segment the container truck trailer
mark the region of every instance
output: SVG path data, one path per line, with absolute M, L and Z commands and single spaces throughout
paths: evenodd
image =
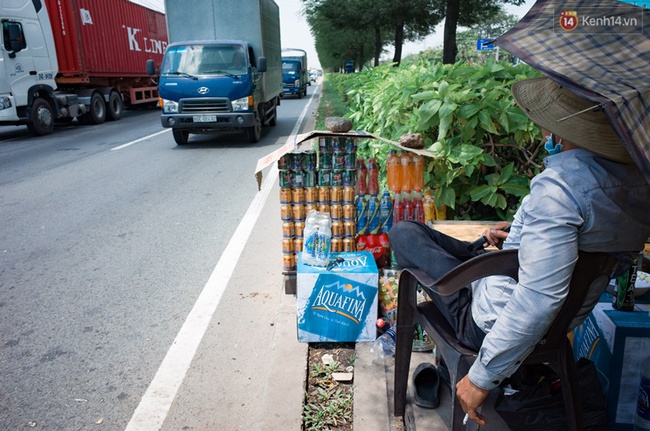
M 1 0 L 0 5 L 0 20 L 3 32 L 3 43 L 0 49 L 2 61 L 0 68 L 0 125 L 26 125 L 37 136 L 51 133 L 56 122 L 68 122 L 76 118 L 82 123 L 99 124 L 107 120 L 119 120 L 126 106 L 154 104 L 158 101 L 157 87 L 146 70 L 145 63 L 150 59 L 160 64 L 168 42 L 162 5 L 155 11 L 155 1 L 148 1 L 149 7 L 136 4 L 136 0 Z
M 193 0 L 190 8 L 187 3 L 174 0 L 165 0 L 165 10 L 170 44 L 166 51 L 160 71 L 159 92 L 162 110 L 161 121 L 163 127 L 172 129 L 174 138 L 178 146 L 187 144 L 190 135 L 231 130 L 240 130 L 246 133 L 250 142 L 259 142 L 263 125 L 275 126 L 277 109 L 282 92 L 282 77 L 279 8 L 273 0 L 244 0 L 217 3 L 212 0 Z M 147 67 L 150 73 L 154 73 L 154 61 L 149 61 Z

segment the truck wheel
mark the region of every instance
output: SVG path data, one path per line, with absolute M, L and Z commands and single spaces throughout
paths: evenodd
M 54 113 L 51 104 L 46 99 L 38 97 L 34 102 L 31 108 L 31 120 L 27 125 L 28 129 L 35 135 L 40 136 L 46 135 L 52 133 L 54 129 Z
M 303 92 L 302 88 L 299 88 L 299 90 L 297 94 L 298 99 L 301 99 L 303 96 Z
M 261 118 L 259 112 L 255 111 L 255 125 L 247 129 L 248 137 L 250 143 L 256 143 L 260 141 L 261 137 L 261 133 L 262 125 Z
M 89 108 L 89 112 L 83 115 L 83 122 L 87 124 L 99 124 L 103 123 L 106 119 L 106 106 L 105 102 L 103 98 L 100 94 L 96 92 L 92 94 L 91 101 Z
M 188 143 L 189 137 L 189 132 L 185 130 L 178 129 L 174 129 L 172 130 L 174 139 L 178 146 L 179 145 L 185 145 Z
M 124 110 L 124 104 L 118 92 L 114 90 L 110 92 L 108 106 L 107 115 L 106 119 L 112 121 L 117 121 L 121 119 L 122 114 Z

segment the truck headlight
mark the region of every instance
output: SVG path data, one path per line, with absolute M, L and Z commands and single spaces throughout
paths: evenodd
M 243 111 L 248 109 L 249 105 L 249 98 L 247 97 L 246 97 L 234 100 L 231 102 L 233 111 Z
M 170 114 L 174 113 L 178 113 L 178 102 L 177 102 L 170 100 L 163 99 L 163 104 L 162 109 L 163 107 L 163 113 Z
M 296 79 L 294 83 L 295 87 L 300 87 L 300 79 Z
M 3 96 L 5 97 L 0 97 L 0 110 L 2 110 L 10 108 L 12 105 L 11 100 L 9 97 Z

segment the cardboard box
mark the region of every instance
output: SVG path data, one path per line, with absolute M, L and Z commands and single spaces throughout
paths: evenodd
M 650 354 L 650 304 L 637 303 L 633 312 L 616 311 L 612 306 L 612 296 L 606 292 L 594 309 L 583 323 L 574 330 L 574 358 L 584 357 L 595 362 L 607 401 L 608 430 L 632 430 L 636 409 L 641 372 L 644 361 Z
M 297 306 L 298 338 L 299 342 L 344 342 L 373 341 L 376 336 L 376 325 L 378 305 L 378 270 L 372 254 L 367 252 L 332 253 L 332 260 L 338 257 L 343 258 L 342 262 L 335 263 L 329 271 L 325 268 L 307 265 L 302 262 L 302 252 L 299 256 L 297 271 Z

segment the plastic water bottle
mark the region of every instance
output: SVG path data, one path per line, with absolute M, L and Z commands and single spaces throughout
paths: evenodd
M 396 326 L 392 326 L 381 335 L 371 344 L 370 351 L 373 357 L 373 364 L 380 365 L 386 365 L 390 366 L 394 364 L 395 359 L 396 337 Z
M 634 431 L 650 431 L 650 357 L 648 357 L 644 363 L 640 381 L 638 399 L 634 427 Z

